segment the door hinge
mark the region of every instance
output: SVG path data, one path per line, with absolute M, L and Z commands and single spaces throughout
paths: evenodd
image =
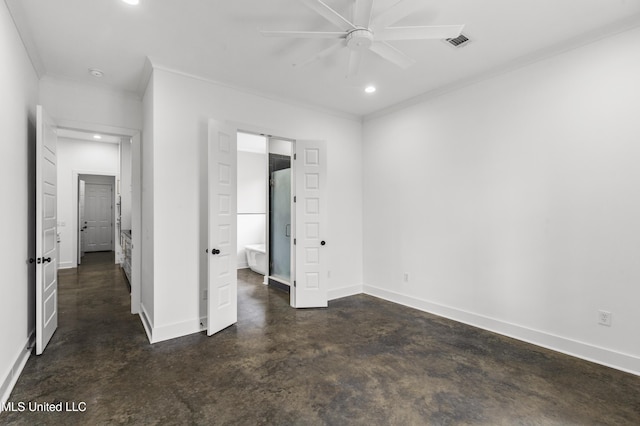
M 296 245 L 296 240 L 294 237 L 294 245 Z
M 296 281 L 294 279 L 294 287 L 297 287 Z
M 293 198 L 293 202 L 296 203 L 297 202 L 297 198 L 295 195 Z
M 295 152 L 294 154 L 294 160 L 298 159 L 297 158 L 297 154 Z

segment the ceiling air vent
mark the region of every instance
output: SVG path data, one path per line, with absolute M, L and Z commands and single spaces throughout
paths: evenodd
M 447 37 L 446 42 L 453 46 L 457 48 L 463 47 L 464 46 L 470 42 L 470 40 L 466 35 L 462 34 L 461 33 L 458 37 L 454 38 L 448 38 Z

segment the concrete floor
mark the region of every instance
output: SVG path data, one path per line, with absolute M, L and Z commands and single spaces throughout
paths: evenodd
M 288 295 L 262 285 L 260 277 L 246 270 L 239 272 L 239 323 L 210 338 L 201 333 L 150 346 L 138 317 L 129 314 L 129 296 L 120 268 L 112 264 L 112 254 L 87 254 L 87 262 L 76 270 L 60 271 L 59 327 L 44 355 L 31 357 L 11 396 L 11 402 L 86 403 L 86 412 L 6 412 L 0 414 L 0 424 L 286 424 L 371 425 L 476 424 L 499 425 L 640 424 L 640 378 L 364 295 L 332 301 L 326 310 L 295 310 L 288 306 Z

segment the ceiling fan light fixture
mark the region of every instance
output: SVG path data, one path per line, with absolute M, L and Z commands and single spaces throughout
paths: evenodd
M 371 85 L 369 85 L 364 89 L 365 93 L 370 94 L 374 93 L 377 90 L 375 86 Z

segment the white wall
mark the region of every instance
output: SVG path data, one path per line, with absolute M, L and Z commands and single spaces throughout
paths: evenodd
M 240 130 L 256 130 L 260 128 L 274 135 L 296 139 L 325 139 L 328 146 L 328 204 L 329 212 L 327 246 L 331 277 L 328 283 L 331 295 L 360 292 L 362 282 L 361 224 L 362 202 L 361 147 L 361 124 L 359 120 L 341 117 L 253 95 L 249 93 L 156 68 L 153 77 L 153 115 L 154 119 L 153 166 L 156 172 L 153 176 L 154 226 L 154 340 L 174 337 L 198 331 L 204 306 L 200 290 L 206 280 L 206 264 L 207 196 L 206 192 L 207 124 L 209 118 L 245 123 L 252 127 Z M 166 232 L 174 228 L 179 225 L 179 232 Z
M 81 84 L 76 82 L 48 77 L 44 77 L 39 81 L 41 103 L 47 108 L 50 115 L 56 120 L 59 126 L 84 129 L 88 128 L 99 132 L 103 126 L 142 130 L 142 101 L 136 94 L 125 92 L 120 92 L 102 86 Z
M 640 119 L 640 29 L 635 29 L 387 115 L 364 122 L 364 269 L 366 292 L 640 374 L 640 340 L 638 336 L 640 288 L 640 199 L 637 195 L 640 181 Z M 601 309 L 614 313 L 612 327 L 597 325 L 597 311 Z M 403 272 L 409 272 L 409 282 L 403 282 Z
M 35 195 L 33 189 L 35 185 L 35 108 L 38 100 L 37 96 L 38 80 L 4 2 L 0 2 L 0 79 L 0 127 L 2 134 L 0 145 L 0 158 L 5 160 L 0 168 L 0 194 L 3 206 L 0 210 L 0 218 L 3 224 L 3 243 L 0 247 L 0 257 L 2 264 L 2 278 L 0 282 L 0 379 L 0 404 L 6 401 L 30 352 L 26 350 L 34 328 L 35 312 L 35 267 L 27 262 L 30 257 L 35 258 L 35 232 L 34 225 Z
M 237 238 L 238 268 L 244 268 L 248 267 L 246 256 L 245 245 L 265 243 L 266 225 L 266 200 L 268 171 L 267 166 L 267 155 L 252 152 L 238 151 L 237 156 L 237 210 L 238 214 L 237 223 Z
M 60 237 L 59 250 L 59 268 L 73 268 L 77 266 L 77 240 L 78 236 L 77 223 L 78 219 L 77 202 L 78 193 L 77 180 L 79 174 L 109 175 L 119 177 L 119 148 L 117 144 L 58 138 L 58 232 Z M 119 239 L 115 234 L 116 228 L 114 223 L 114 248 L 116 252 L 120 253 Z

